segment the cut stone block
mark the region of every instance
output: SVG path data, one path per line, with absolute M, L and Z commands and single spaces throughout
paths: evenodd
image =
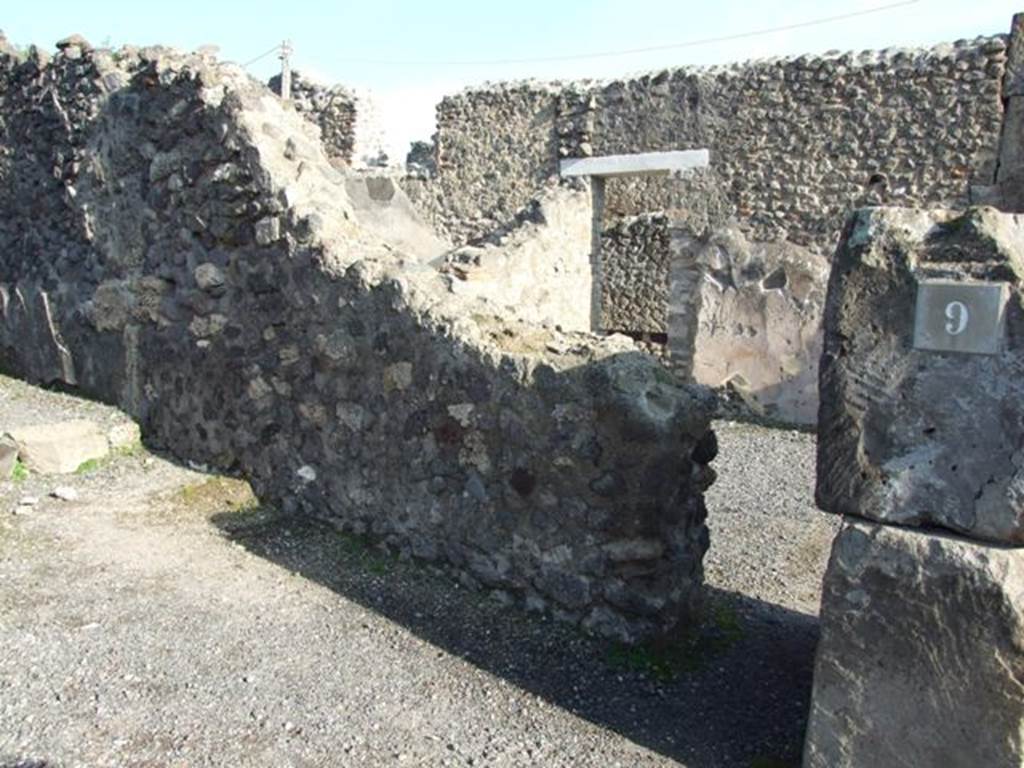
M 17 443 L 19 456 L 30 471 L 42 474 L 59 474 L 74 473 L 85 461 L 102 458 L 108 454 L 108 440 L 98 425 L 91 421 L 79 420 L 18 428 L 10 431 L 10 437 Z
M 711 158 L 708 149 L 694 150 L 654 152 L 567 159 L 561 161 L 560 172 L 563 177 L 588 176 L 598 176 L 605 177 L 631 175 L 653 175 L 685 172 L 707 167 Z
M 974 543 L 955 537 L 866 523 L 849 524 L 836 539 L 824 582 L 819 643 L 810 716 L 804 754 L 804 768 L 863 768 L 867 766 L 939 766 L 943 768 L 1020 767 L 1024 759 L 1024 551 Z
M 1024 545 L 1024 360 L 1024 295 L 1018 287 L 1024 277 L 1024 218 L 982 207 L 963 213 L 873 207 L 856 212 L 847 227 L 834 262 L 826 305 L 820 383 L 817 502 L 823 510 L 905 525 L 938 526 L 990 541 Z M 943 291 L 921 291 L 922 300 L 938 304 L 918 308 L 919 286 L 940 285 Z M 958 345 L 952 337 L 961 332 L 970 342 Z M 930 325 L 915 330 L 916 322 Z

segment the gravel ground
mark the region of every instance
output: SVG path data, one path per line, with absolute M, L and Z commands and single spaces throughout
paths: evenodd
M 715 425 L 720 454 L 713 465 L 720 477 L 706 495 L 712 544 L 705 558 L 706 579 L 712 586 L 811 616 L 817 616 L 823 576 L 832 540 L 842 524 L 839 517 L 822 513 L 814 504 L 815 462 L 815 436 L 802 432 L 767 428 L 723 420 Z
M 812 508 L 813 440 L 809 435 L 720 423 L 719 481 L 709 495 L 713 545 L 707 559 L 709 603 L 703 625 L 664 648 L 627 652 L 458 584 L 437 568 L 401 561 L 314 521 L 287 518 L 257 506 L 243 483 L 202 474 L 143 451 L 117 458 L 86 474 L 0 484 L 0 766 L 663 766 L 773 768 L 797 765 L 809 694 L 820 578 L 836 521 Z M 113 423 L 124 417 L 107 407 L 36 389 L 0 376 L 0 425 L 80 417 Z M 73 485 L 81 495 L 70 503 L 46 495 L 56 485 Z M 12 513 L 23 496 L 40 497 L 29 513 Z

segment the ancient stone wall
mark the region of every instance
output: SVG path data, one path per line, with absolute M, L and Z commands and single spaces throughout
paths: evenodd
M 1001 85 L 1006 61 L 1006 39 L 993 37 L 920 51 L 872 52 L 760 62 L 702 71 L 676 70 L 605 86 L 597 92 L 593 145 L 595 154 L 608 154 L 638 148 L 649 150 L 707 147 L 712 151 L 712 166 L 729 203 L 728 211 L 754 240 L 786 240 L 829 253 L 834 248 L 847 211 L 872 190 L 887 201 L 923 205 L 964 204 L 969 198 L 971 185 L 992 185 L 1002 119 Z M 668 181 L 656 179 L 632 182 L 608 193 L 608 208 L 621 211 L 687 207 Z
M 436 173 L 427 184 L 411 181 L 406 191 L 418 203 L 440 231 L 458 244 L 468 243 L 508 224 L 527 206 L 551 177 L 557 175 L 558 137 L 556 127 L 559 98 L 557 90 L 543 85 L 512 83 L 481 91 L 469 91 L 445 98 L 437 107 L 438 132 L 435 141 Z
M 996 180 L 989 202 L 997 203 L 1004 211 L 1024 211 L 1024 13 L 1018 13 L 1013 18 L 1010 41 L 1007 53 L 1006 73 L 1003 86 L 1004 118 Z
M 305 78 L 297 71 L 292 71 L 290 99 L 295 109 L 320 127 L 324 150 L 328 156 L 350 166 L 355 156 L 358 111 L 357 98 L 352 91 L 340 85 L 325 86 Z M 268 85 L 273 92 L 280 95 L 281 83 L 280 74 L 270 78 Z
M 346 191 L 345 176 L 327 160 L 314 127 L 238 68 L 161 49 L 93 51 L 85 44 L 67 44 L 52 62 L 0 48 L 0 368 L 37 382 L 60 382 L 121 406 L 141 421 L 145 438 L 180 457 L 246 476 L 264 502 L 319 516 L 414 556 L 448 563 L 466 578 L 511 594 L 603 634 L 636 640 L 680 622 L 697 594 L 707 539 L 702 491 L 711 481 L 710 403 L 703 390 L 681 386 L 625 339 L 566 333 L 510 319 L 479 298 L 451 294 L 446 277 L 365 229 Z
M 708 147 L 712 152 L 712 177 L 684 185 L 665 178 L 620 180 L 608 185 L 605 210 L 616 216 L 676 209 L 706 210 L 713 197 L 712 220 L 720 223 L 734 217 L 754 240 L 786 240 L 827 253 L 834 249 L 845 213 L 867 197 L 896 203 L 935 206 L 967 203 L 973 185 L 987 189 L 993 185 L 1003 116 L 1002 85 L 1007 59 L 1007 37 L 995 36 L 922 50 L 847 53 L 754 62 L 710 69 L 680 68 L 602 84 L 515 84 L 472 90 L 446 99 L 438 106 L 437 181 L 445 216 L 464 222 L 500 222 L 511 217 L 556 169 L 560 157 Z
M 606 83 L 520 83 L 468 90 L 440 103 L 433 174 L 407 180 L 410 197 L 458 244 L 507 224 L 557 169 L 560 158 L 707 147 L 711 152 L 711 169 L 684 177 L 609 178 L 604 185 L 602 262 L 597 269 L 603 330 L 678 335 L 674 347 L 689 356 L 676 367 L 715 387 L 732 386 L 739 399 L 761 414 L 799 423 L 814 423 L 820 314 L 826 271 L 802 268 L 816 255 L 827 259 L 834 250 L 846 212 L 862 204 L 892 203 L 930 207 L 960 206 L 976 200 L 1014 208 L 1019 189 L 1022 124 L 1017 69 L 1024 69 L 1024 45 L 1000 35 L 918 50 L 842 53 L 761 61 L 707 69 L 679 68 Z M 698 251 L 679 254 L 683 261 L 707 266 L 704 249 L 708 241 L 741 243 L 724 261 L 746 263 L 752 250 L 766 250 L 768 263 L 788 264 L 804 277 L 818 274 L 823 282 L 800 297 L 788 287 L 763 292 L 759 276 L 727 285 L 694 306 L 669 297 L 665 237 L 623 221 L 664 212 Z M 711 277 L 692 283 L 705 289 L 716 283 Z M 669 302 L 705 313 L 669 310 Z
M 668 274 L 669 270 L 669 219 L 663 212 L 632 217 L 615 219 L 601 232 L 600 249 L 600 267 L 601 329 L 607 331 L 620 331 L 632 333 L 665 333 L 666 327 Z

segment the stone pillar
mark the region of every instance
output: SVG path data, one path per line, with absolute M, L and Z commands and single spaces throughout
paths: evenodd
M 1004 109 L 1003 125 L 999 151 L 996 179 L 1000 208 L 1009 211 L 1024 211 L 1024 13 L 1017 13 L 1013 19 L 1007 57 L 1006 71 L 1003 83 L 1002 94 Z
M 700 264 L 699 255 L 702 245 L 690 228 L 677 221 L 671 221 L 669 243 L 669 276 L 667 318 L 667 331 L 670 365 L 685 381 L 693 378 L 694 359 L 699 323 L 703 270 Z
M 817 502 L 824 511 L 846 515 L 849 522 L 837 538 L 824 582 L 819 645 L 804 759 L 805 768 L 908 766 L 965 768 L 1024 765 L 1024 549 L 1024 428 L 1024 218 L 981 207 L 964 213 L 875 208 L 856 211 L 847 226 L 833 265 L 826 305 L 824 349 L 821 362 Z
M 601 329 L 602 283 L 602 261 L 601 256 L 605 193 L 605 181 L 603 177 L 595 176 L 589 178 L 592 201 L 591 258 L 591 330 L 598 333 Z

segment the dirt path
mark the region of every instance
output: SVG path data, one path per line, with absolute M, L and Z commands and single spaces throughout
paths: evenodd
M 0 484 L 0 766 L 439 766 L 738 766 L 764 768 L 797 764 L 817 621 L 802 609 L 821 574 L 803 573 L 792 595 L 770 603 L 771 578 L 742 594 L 744 570 L 709 559 L 710 607 L 702 629 L 667 652 L 627 652 L 459 585 L 440 570 L 395 559 L 316 522 L 286 519 L 256 506 L 244 484 L 212 477 L 141 452 L 118 458 L 87 474 Z M 0 426 L 28 412 L 39 418 L 77 415 L 75 401 L 0 378 Z M 80 499 L 68 503 L 45 495 L 57 483 L 76 486 Z M 26 494 L 41 498 L 28 514 L 10 514 Z M 723 511 L 717 534 L 728 537 L 730 521 L 751 516 Z M 787 540 L 780 562 L 805 545 Z M 103 406 L 80 403 L 91 417 L 104 416 Z M 820 569 L 821 549 L 816 543 L 809 559 Z M 722 482 L 735 480 L 726 462 Z M 824 532 L 821 514 L 809 519 Z M 796 447 L 807 455 L 806 436 Z

